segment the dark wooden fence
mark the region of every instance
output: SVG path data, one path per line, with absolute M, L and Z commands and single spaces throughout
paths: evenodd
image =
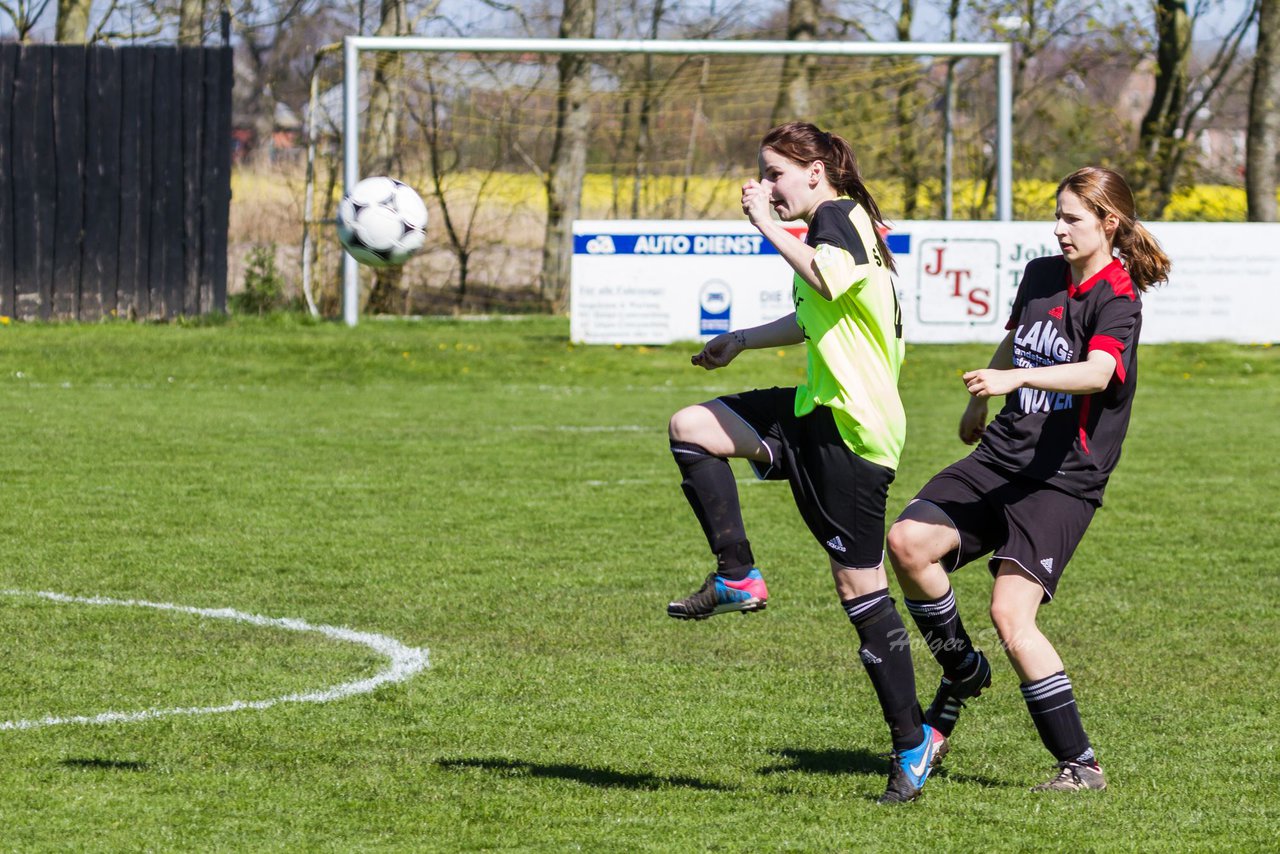
M 97 47 L 0 43 L 0 315 L 26 319 L 98 319 L 104 316 L 171 318 L 225 310 L 230 169 L 232 51 L 225 47 Z

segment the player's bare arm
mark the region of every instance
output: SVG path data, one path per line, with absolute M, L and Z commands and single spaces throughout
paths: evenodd
M 1092 394 L 1106 389 L 1116 368 L 1116 358 L 1108 352 L 1092 350 L 1085 361 L 1073 363 L 1030 368 L 1016 368 L 1005 370 L 984 369 L 966 373 L 962 378 L 970 394 L 977 398 L 1005 395 L 1020 388 L 1075 394 Z
M 757 181 L 753 179 L 743 184 L 742 207 L 749 220 L 773 246 L 802 279 L 825 299 L 831 300 L 831 293 L 814 264 L 816 250 L 789 231 L 771 215 L 772 207 L 773 181 Z
M 796 322 L 795 312 L 759 326 L 718 335 L 706 344 L 701 352 L 692 357 L 692 364 L 710 370 L 726 366 L 744 350 L 787 346 L 803 342 L 803 334 Z
M 959 430 L 960 439 L 966 444 L 974 444 L 980 440 L 985 430 L 988 413 L 987 397 L 972 394 L 961 419 Z M 1012 367 L 1012 357 L 1014 332 L 1010 331 L 998 346 L 989 363 L 987 370 L 992 371 L 1006 370 Z M 966 376 L 977 372 L 969 372 Z

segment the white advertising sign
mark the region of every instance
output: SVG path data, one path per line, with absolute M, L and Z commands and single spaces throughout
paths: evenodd
M 656 344 L 707 338 L 729 329 L 755 326 L 792 311 L 791 268 L 747 222 L 645 221 L 576 221 L 571 291 L 571 339 L 577 343 Z M 1059 253 L 1050 222 L 899 222 L 887 238 L 897 266 L 896 281 L 908 342 L 999 342 L 1023 268 L 1031 258 Z M 1280 291 L 1273 271 L 1280 269 L 1280 224 L 1156 223 L 1149 225 L 1174 263 L 1170 283 L 1144 293 L 1144 343 L 1222 340 L 1250 343 L 1280 341 Z M 797 223 L 793 233 L 804 235 L 804 223 Z

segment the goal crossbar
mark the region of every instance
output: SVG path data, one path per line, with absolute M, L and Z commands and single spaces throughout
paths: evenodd
M 462 38 L 348 36 L 344 40 L 343 120 L 344 192 L 348 192 L 359 180 L 359 55 L 361 51 L 421 52 L 633 54 L 668 55 L 749 55 L 880 56 L 987 57 L 997 62 L 996 218 L 1002 221 L 1012 220 L 1012 44 L 1005 42 L 970 43 L 952 42 L 826 42 L 774 40 L 742 41 L 568 39 Z M 350 327 L 358 323 L 358 262 L 343 253 L 343 318 Z

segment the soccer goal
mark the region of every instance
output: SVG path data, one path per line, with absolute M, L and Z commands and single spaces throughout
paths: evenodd
M 448 249 L 449 258 L 412 264 L 424 278 L 452 276 L 460 295 L 482 282 L 534 280 L 546 216 L 545 178 L 556 115 L 557 60 L 566 53 L 590 58 L 591 117 L 581 216 L 597 218 L 737 218 L 737 187 L 756 170 L 756 144 L 773 117 L 786 57 L 811 57 L 808 115 L 801 116 L 852 140 L 865 175 L 891 220 L 914 211 L 918 218 L 937 218 L 938 199 L 960 187 L 971 201 L 962 209 L 969 219 L 1012 219 L 1012 50 L 1008 43 L 724 41 L 374 37 L 347 37 L 343 49 L 342 184 L 348 189 L 360 181 L 362 159 L 401 173 L 394 176 L 416 185 L 432 207 L 431 239 Z M 951 184 L 951 147 L 944 148 L 942 81 L 947 65 L 974 59 L 961 84 L 958 111 L 946 113 L 946 134 L 956 134 L 956 184 Z M 342 319 L 355 326 L 360 312 L 358 264 L 342 257 Z M 394 107 L 374 117 L 371 98 L 387 98 L 385 62 L 396 59 Z M 370 151 L 372 137 L 388 140 L 387 122 L 396 123 L 395 138 L 411 141 L 394 153 Z

